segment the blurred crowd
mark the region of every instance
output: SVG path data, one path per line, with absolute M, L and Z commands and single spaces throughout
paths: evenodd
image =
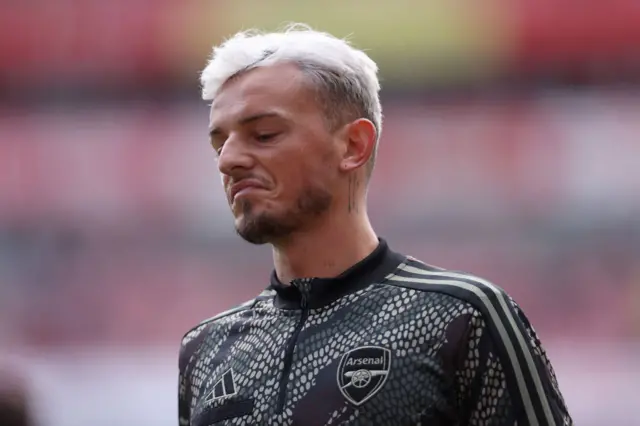
M 0 187 L 6 203 L 0 216 L 0 278 L 3 308 L 0 313 L 4 337 L 25 345 L 114 344 L 176 343 L 188 326 L 251 297 L 268 285 L 270 250 L 250 246 L 236 237 L 220 184 L 215 159 L 206 141 L 206 116 L 198 106 L 172 105 L 161 111 L 119 111 L 34 113 L 17 120 L 0 120 L 0 133 L 7 149 L 17 155 L 2 160 L 9 178 Z M 374 223 L 392 245 L 432 263 L 483 275 L 514 294 L 546 337 L 634 339 L 638 337 L 638 296 L 640 270 L 640 176 L 635 159 L 640 157 L 636 120 L 617 122 L 599 111 L 607 104 L 627 105 L 628 99 L 602 95 L 599 104 L 577 116 L 573 113 L 583 99 L 543 99 L 502 103 L 462 101 L 443 104 L 420 103 L 400 98 L 389 101 L 378 166 L 369 197 Z M 615 140 L 589 142 L 598 133 L 617 133 Z M 628 107 L 640 114 L 640 103 Z

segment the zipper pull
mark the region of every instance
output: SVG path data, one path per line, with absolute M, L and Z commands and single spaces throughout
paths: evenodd
M 301 279 L 296 279 L 291 283 L 297 288 L 300 293 L 301 297 L 301 308 L 304 310 L 308 308 L 308 303 L 310 298 L 312 278 L 305 278 Z

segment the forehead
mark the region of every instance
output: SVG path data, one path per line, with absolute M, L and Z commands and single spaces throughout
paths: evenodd
M 250 115 L 266 113 L 275 113 L 287 117 L 292 117 L 300 114 L 317 112 L 312 91 L 307 86 L 304 81 L 304 75 L 295 65 L 287 64 L 280 64 L 271 66 L 255 68 L 228 81 L 223 85 L 211 105 L 210 118 L 210 127 L 218 126 L 231 123 Z

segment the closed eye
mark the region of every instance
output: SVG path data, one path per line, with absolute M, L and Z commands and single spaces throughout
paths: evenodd
M 224 144 L 217 144 L 211 143 L 211 145 L 214 150 L 218 156 L 220 155 Z
M 259 134 L 255 136 L 255 139 L 259 142 L 267 142 L 273 139 L 279 135 L 279 133 L 266 133 L 264 134 Z
M 212 147 L 219 156 L 220 154 L 222 149 L 224 144 L 225 144 L 227 137 L 227 136 L 222 134 L 219 130 L 215 130 L 210 133 L 210 143 Z

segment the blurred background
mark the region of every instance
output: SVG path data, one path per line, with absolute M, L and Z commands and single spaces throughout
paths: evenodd
M 269 247 L 252 247 L 235 235 L 207 134 L 207 105 L 200 100 L 198 77 L 214 44 L 239 30 L 256 26 L 274 30 L 289 21 L 302 21 L 351 40 L 379 62 L 383 82 L 384 132 L 370 194 L 370 211 L 377 230 L 398 250 L 439 266 L 474 272 L 502 286 L 522 305 L 544 342 L 577 426 L 640 425 L 637 412 L 640 385 L 640 3 L 629 0 L 484 0 L 480 2 L 440 0 L 353 1 L 237 0 L 196 1 L 0 0 L 0 364 L 7 372 L 4 382 L 24 391 L 38 426 L 177 425 L 177 352 L 182 334 L 196 323 L 256 295 L 267 285 L 272 262 Z

